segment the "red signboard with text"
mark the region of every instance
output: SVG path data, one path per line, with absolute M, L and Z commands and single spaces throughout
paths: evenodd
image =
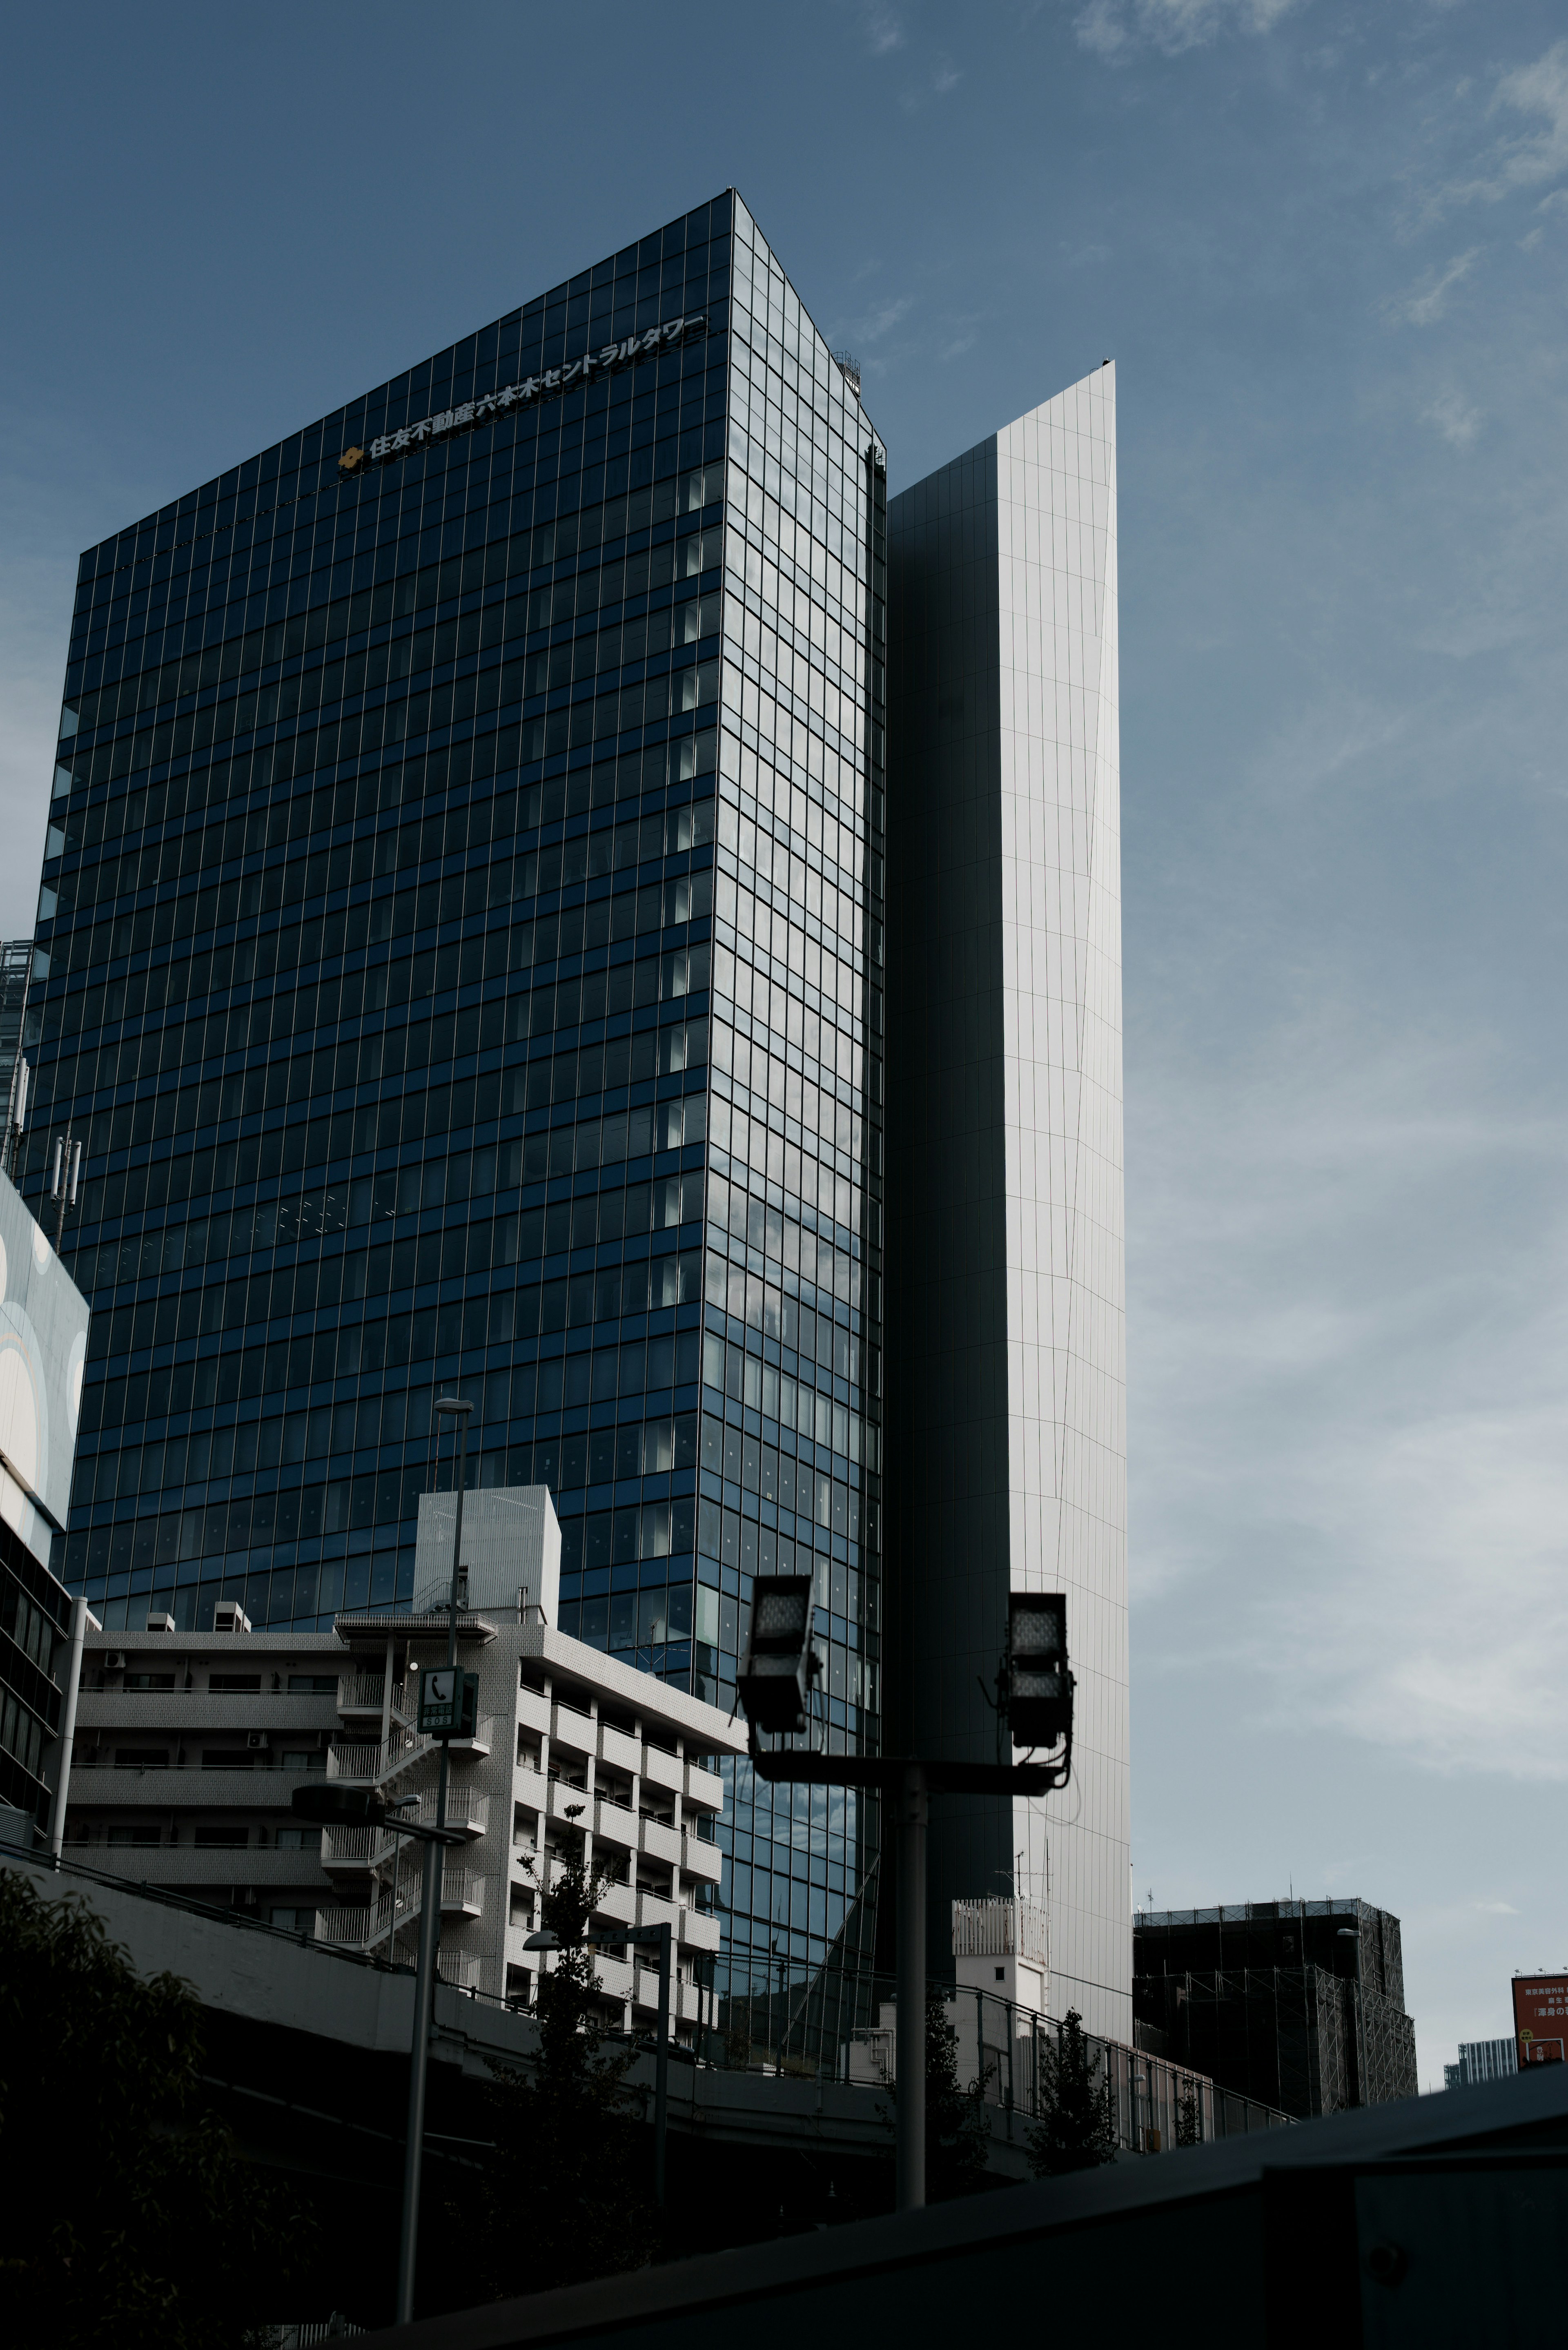
M 1568 2055 L 1568 1974 L 1514 1977 L 1512 1983 L 1514 2019 L 1520 2070 L 1531 2064 L 1563 2062 Z

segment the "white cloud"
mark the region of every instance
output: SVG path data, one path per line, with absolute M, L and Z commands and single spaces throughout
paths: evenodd
M 1442 1772 L 1480 1768 L 1527 1781 L 1568 1780 L 1568 1217 L 1559 1201 L 1568 1123 L 1500 1107 L 1518 1078 L 1495 1036 L 1368 1032 L 1368 1012 L 1328 1001 L 1277 1028 L 1240 1070 L 1139 1073 L 1145 1106 L 1135 1155 L 1159 1165 L 1157 1197 L 1133 1202 L 1142 1374 L 1157 1404 L 1145 1413 L 1146 1471 L 1163 1496 L 1161 1534 L 1138 1561 L 1137 1598 L 1186 1630 L 1178 1648 L 1165 1639 L 1160 1672 L 1191 1670 L 1199 1650 L 1224 1659 L 1251 1731 L 1334 1732 Z
M 1492 110 L 1504 107 L 1542 121 L 1542 128 L 1513 140 L 1501 159 L 1499 193 L 1506 187 L 1534 184 L 1568 171 L 1568 40 L 1560 40 L 1532 64 L 1504 76 L 1497 86 Z
M 914 306 L 912 296 L 902 296 L 886 301 L 858 321 L 853 332 L 861 344 L 869 344 L 881 339 L 896 327 Z
M 1109 60 L 1137 46 L 1152 46 L 1170 56 L 1212 41 L 1225 29 L 1266 34 L 1297 4 L 1299 0 L 1090 0 L 1075 22 L 1080 45 Z
M 1438 321 L 1446 313 L 1451 290 L 1471 272 L 1481 248 L 1473 247 L 1453 258 L 1447 265 L 1433 265 L 1413 288 L 1401 295 L 1390 297 L 1384 305 L 1386 315 L 1397 322 L 1424 328 Z
M 1458 448 L 1467 448 L 1474 442 L 1482 421 L 1481 411 L 1469 403 L 1458 392 L 1450 390 L 1438 395 L 1424 411 L 1423 420 L 1433 427 L 1444 440 Z
M 904 26 L 897 11 L 887 5 L 870 5 L 862 8 L 862 18 L 867 44 L 873 55 L 886 55 L 902 47 L 906 37 Z
M 1568 38 L 1557 42 L 1532 63 L 1500 76 L 1487 110 L 1490 118 L 1522 117 L 1530 126 L 1527 130 L 1505 129 L 1489 154 L 1467 173 L 1446 180 L 1429 199 L 1428 210 L 1435 213 L 1450 205 L 1473 202 L 1497 203 L 1519 192 L 1557 179 L 1568 172 Z

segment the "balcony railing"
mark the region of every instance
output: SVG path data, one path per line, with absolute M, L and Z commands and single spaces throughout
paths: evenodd
M 404 1769 L 430 1748 L 432 1742 L 401 1728 L 384 1742 L 369 1741 L 334 1741 L 327 1752 L 327 1777 L 373 1784 Z
M 386 1682 L 383 1675 L 342 1675 L 339 1681 L 337 1711 L 342 1715 L 381 1714 L 386 1698 Z M 406 1690 L 404 1682 L 392 1683 L 389 1707 L 393 1719 L 407 1720 Z
M 340 1906 L 317 1910 L 317 1939 L 340 1946 L 367 1951 L 404 1922 L 418 1918 L 419 1909 L 417 1881 L 410 1888 L 400 1888 L 395 1900 L 389 1888 L 376 1900 L 363 1906 Z
M 375 1899 L 362 1906 L 336 1906 L 317 1910 L 317 1938 L 358 1950 L 370 1950 L 397 1928 L 418 1919 L 422 1907 L 422 1871 L 400 1881 L 395 1897 L 390 1887 L 383 1887 Z M 484 1913 L 486 1877 L 476 1871 L 448 1866 L 442 1871 L 441 1908 L 443 1916 L 477 1918 Z

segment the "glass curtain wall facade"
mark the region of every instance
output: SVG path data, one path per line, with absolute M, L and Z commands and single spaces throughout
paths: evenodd
M 473 1482 L 550 1484 L 563 1524 L 563 1627 L 724 1703 L 753 1569 L 809 1558 L 832 1633 L 826 1711 L 838 1741 L 877 1735 L 877 1014 L 882 480 L 876 436 L 739 201 L 728 192 L 92 550 L 82 560 L 36 941 L 36 1105 L 20 1180 L 36 1201 L 56 1129 L 85 1137 L 87 1187 L 66 1251 L 95 1309 L 65 1575 L 112 1627 L 161 1608 L 197 1629 L 231 1596 L 260 1625 L 325 1626 L 337 1608 L 408 1599 L 418 1492 L 437 1481 L 431 1395 L 472 1396 Z M 822 1957 L 871 1860 L 869 1825 L 841 1804 L 774 1807 L 740 1772 L 727 1900 L 743 1989 L 755 1940 L 770 1974 Z

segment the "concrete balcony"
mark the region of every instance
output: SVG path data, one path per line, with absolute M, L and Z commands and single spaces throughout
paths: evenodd
M 680 1866 L 682 1858 L 680 1832 L 671 1825 L 644 1814 L 639 1821 L 639 1849 L 649 1857 L 671 1867 Z
M 649 1782 L 674 1794 L 681 1793 L 684 1767 L 679 1758 L 649 1744 L 645 1748 L 642 1775 Z
M 112 1745 L 118 1738 L 138 1738 L 163 1733 L 178 1736 L 234 1735 L 254 1728 L 264 1729 L 275 1740 L 305 1731 L 313 1741 L 332 1723 L 334 1710 L 331 1698 L 265 1690 L 255 1692 L 227 1692 L 206 1690 L 148 1691 L 84 1690 L 80 1694 L 77 1725 L 78 1740 L 91 1731 L 99 1733 L 98 1742 Z
M 524 1687 L 520 1688 L 515 1719 L 518 1724 L 538 1734 L 548 1735 L 551 1730 L 552 1707 L 550 1700 L 541 1692 Z
M 381 1828 L 342 1829 L 327 1827 L 322 1832 L 321 1866 L 331 1877 L 367 1878 L 391 1855 L 391 1840 Z
M 700 1836 L 683 1832 L 680 1865 L 684 1874 L 706 1883 L 716 1885 L 721 1881 L 723 1856 L 719 1846 Z
M 629 1775 L 638 1775 L 641 1767 L 641 1746 L 636 1738 L 607 1724 L 601 1724 L 600 1729 L 600 1756 L 606 1763 Z
M 64 1857 L 130 1883 L 180 1887 L 251 1886 L 271 1892 L 286 1887 L 303 1888 L 306 1902 L 318 1898 L 326 1887 L 315 1848 L 244 1846 L 197 1846 L 189 1841 L 146 1846 L 83 1845 L 73 1841 L 65 1846 Z
M 448 1785 L 445 1824 L 451 1830 L 474 1837 L 483 1835 L 488 1828 L 489 1795 L 464 1787 Z M 400 1815 L 423 1826 L 432 1827 L 436 1825 L 437 1790 L 431 1789 L 422 1794 L 418 1806 Z
M 612 1884 L 603 1888 L 598 1904 L 598 1913 L 606 1918 L 621 1925 L 633 1925 L 641 1922 L 638 1913 L 638 1896 L 634 1888 L 625 1884 Z
M 454 1759 L 469 1758 L 487 1759 L 497 1740 L 510 1735 L 510 1723 L 503 1717 L 493 1714 L 478 1717 L 472 1737 L 461 1739 L 455 1738 L 449 1742 L 449 1752 Z M 436 1742 L 424 1741 L 427 1747 Z
M 586 1788 L 575 1786 L 566 1780 L 551 1779 L 547 1783 L 547 1814 L 550 1819 L 571 1828 L 592 1829 L 593 1800 Z
M 441 1896 L 441 1915 L 478 1918 L 483 1914 L 487 1878 L 464 1867 L 452 1868 L 450 1865 L 443 1868 Z
M 695 1763 L 688 1762 L 687 1767 L 686 1801 L 702 1810 L 717 1814 L 723 1809 L 723 1783 L 720 1777 Z
M 73 1819 L 99 1810 L 151 1808 L 162 1811 L 219 1810 L 235 1807 L 288 1813 L 294 1788 L 317 1780 L 320 1774 L 264 1760 L 262 1767 L 206 1767 L 197 1763 L 133 1766 L 74 1764 L 70 1790 L 70 1813 Z
M 367 1904 L 324 1907 L 317 1911 L 316 1939 L 353 1950 L 369 1951 L 389 1938 L 393 1931 L 417 1920 L 419 1913 L 418 1882 L 400 1887 L 395 1898 L 389 1888 Z
M 413 1875 L 400 1882 L 395 1893 L 385 1887 L 367 1904 L 327 1907 L 317 1910 L 317 1939 L 359 1950 L 370 1950 L 387 1939 L 394 1929 L 417 1921 L 422 1907 L 422 1877 Z M 443 1869 L 441 1901 L 441 1916 L 456 1918 L 480 1918 L 484 1912 L 486 1878 L 474 1871 L 450 1867 Z
M 715 2007 L 714 1998 L 701 1983 L 681 1981 L 677 1987 L 676 2015 L 680 2021 L 709 2024 L 712 2022 Z
M 597 1755 L 600 1733 L 599 1727 L 592 1718 L 557 1701 L 554 1711 L 554 1718 L 550 1732 L 553 1748 L 558 1747 L 586 1760 Z
M 372 1740 L 335 1742 L 328 1749 L 327 1773 L 328 1780 L 341 1780 L 354 1784 L 375 1785 L 403 1770 L 431 1749 L 431 1742 L 404 1730 L 399 1730 L 384 1743 Z
M 600 1990 L 605 1996 L 625 2002 L 633 1997 L 634 1968 L 628 1960 L 604 1953 L 596 1955 L 596 1970 Z
M 680 1913 L 680 1941 L 684 1948 L 705 1954 L 716 1952 L 720 1946 L 720 1923 L 717 1916 L 702 1913 L 691 1908 L 682 1908 Z
M 670 1988 L 670 2023 L 711 2022 L 713 2002 L 701 1983 L 681 1981 L 678 1977 Z M 640 1955 L 637 1962 L 635 1991 L 631 1994 L 635 2006 L 646 2012 L 646 2021 L 651 2022 L 657 2012 L 660 1992 L 660 1970 L 644 1962 Z
M 639 1825 L 637 1814 L 628 1807 L 610 1802 L 601 1801 L 596 1804 L 594 1825 L 596 1836 L 621 1849 L 630 1851 L 637 1849 Z

